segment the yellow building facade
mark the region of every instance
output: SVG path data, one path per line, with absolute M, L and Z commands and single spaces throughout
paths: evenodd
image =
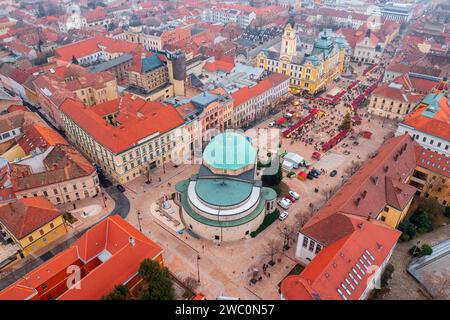
M 29 198 L 21 199 L 11 202 L 0 207 L 0 232 L 5 240 L 12 245 L 17 247 L 14 254 L 4 261 L 0 261 L 0 270 L 5 269 L 29 255 L 39 251 L 63 236 L 67 233 L 67 231 L 62 213 L 47 200 L 43 197 Z M 34 218 L 37 214 L 41 217 L 38 219 Z
M 330 30 L 325 30 L 320 33 L 319 38 L 315 43 L 311 52 L 297 52 L 297 36 L 294 22 L 288 22 L 284 30 L 281 41 L 281 46 L 279 50 L 269 48 L 261 51 L 256 58 L 256 66 L 271 72 L 284 74 L 290 76 L 290 91 L 293 93 L 300 93 L 305 92 L 313 95 L 325 90 L 327 85 L 342 74 L 344 70 L 346 42 L 344 38 L 335 36 Z

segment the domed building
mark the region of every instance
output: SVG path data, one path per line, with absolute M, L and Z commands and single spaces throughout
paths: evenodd
M 262 187 L 261 181 L 256 178 L 256 164 L 257 152 L 246 136 L 233 132 L 225 132 L 213 138 L 203 152 L 203 163 L 198 173 L 189 178 L 176 184 L 176 202 L 180 207 L 180 216 L 187 229 L 201 237 L 219 242 L 237 240 L 249 237 L 251 232 L 256 230 L 263 221 L 265 216 L 275 210 L 276 192 L 270 188 Z

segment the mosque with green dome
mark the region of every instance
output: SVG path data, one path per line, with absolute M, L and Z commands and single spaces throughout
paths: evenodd
M 276 193 L 273 189 L 264 187 L 256 175 L 256 163 L 257 153 L 249 138 L 242 134 L 234 132 L 226 132 L 215 136 L 203 151 L 203 162 L 198 173 L 186 180 L 178 182 L 176 186 L 176 202 L 180 208 L 180 216 L 187 229 L 198 236 L 218 242 L 239 240 L 249 237 L 251 232 L 257 229 L 263 221 L 265 216 L 275 210 Z

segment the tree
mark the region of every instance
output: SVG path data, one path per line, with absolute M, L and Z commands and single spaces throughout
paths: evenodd
M 416 226 L 419 232 L 423 233 L 426 232 L 432 231 L 432 226 L 427 212 L 423 212 L 417 211 L 409 218 L 410 222 Z
M 426 212 L 432 215 L 440 215 L 444 213 L 445 209 L 445 207 L 440 204 L 437 199 L 433 198 L 421 198 L 420 201 L 418 208 L 419 211 Z
M 145 259 L 141 264 L 139 270 L 139 275 L 145 282 L 148 286 L 147 290 L 145 290 L 141 296 L 141 300 L 173 300 L 174 296 L 173 281 L 168 269 L 166 267 L 162 267 L 158 262 L 149 259 Z
M 339 190 L 339 186 L 335 186 L 333 187 L 329 187 L 324 189 L 323 188 L 321 192 L 324 197 L 325 201 L 327 201 Z
M 281 246 L 279 241 L 275 240 L 270 240 L 267 244 L 265 250 L 266 255 L 270 257 L 269 265 L 270 264 L 275 264 L 275 260 L 274 260 L 276 255 L 280 250 L 280 248 Z
M 349 112 L 347 112 L 343 119 L 342 123 L 341 124 L 339 127 L 340 130 L 347 130 L 351 129 L 352 123 L 351 116 Z
M 399 224 L 398 229 L 399 230 L 403 233 L 402 236 L 401 240 L 403 241 L 407 241 L 412 239 L 416 237 L 417 233 L 417 229 L 415 225 L 411 224 L 408 220 L 404 220 Z
M 288 226 L 284 226 L 283 228 L 280 227 L 278 228 L 283 242 L 283 249 L 288 251 L 291 245 L 291 241 L 295 240 L 297 233 L 296 229 L 293 228 Z
M 189 276 L 185 278 L 183 282 L 187 289 L 192 292 L 195 293 L 195 290 L 198 288 L 199 284 L 198 280 L 191 276 Z
M 108 294 L 108 295 L 102 298 L 102 300 L 125 300 L 126 296 L 127 295 L 129 291 L 127 287 L 121 284 L 114 287 L 116 288 Z
M 358 161 L 356 161 L 352 160 L 351 164 L 343 171 L 349 176 L 351 176 L 358 171 L 361 166 L 361 163 Z
M 433 251 L 431 246 L 428 244 L 423 244 L 421 247 L 421 254 L 422 256 L 427 255 L 431 255 Z

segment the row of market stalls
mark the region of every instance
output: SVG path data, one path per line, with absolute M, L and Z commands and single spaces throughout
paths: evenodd
M 322 145 L 322 150 L 323 152 L 327 152 L 329 150 L 345 138 L 348 134 L 350 130 L 341 130 L 337 135 L 332 138 L 327 142 Z
M 336 105 L 343 97 L 347 92 L 346 88 L 341 90 L 337 88 L 334 88 L 324 96 L 321 96 L 317 98 L 319 101 L 324 103 L 329 104 Z
M 308 115 L 292 125 L 285 130 L 283 131 L 283 135 L 285 138 L 289 138 L 291 135 L 293 133 L 298 130 L 304 125 L 314 119 L 314 118 L 319 111 L 319 109 L 317 108 L 311 108 L 310 110 L 309 108 L 309 113 Z

